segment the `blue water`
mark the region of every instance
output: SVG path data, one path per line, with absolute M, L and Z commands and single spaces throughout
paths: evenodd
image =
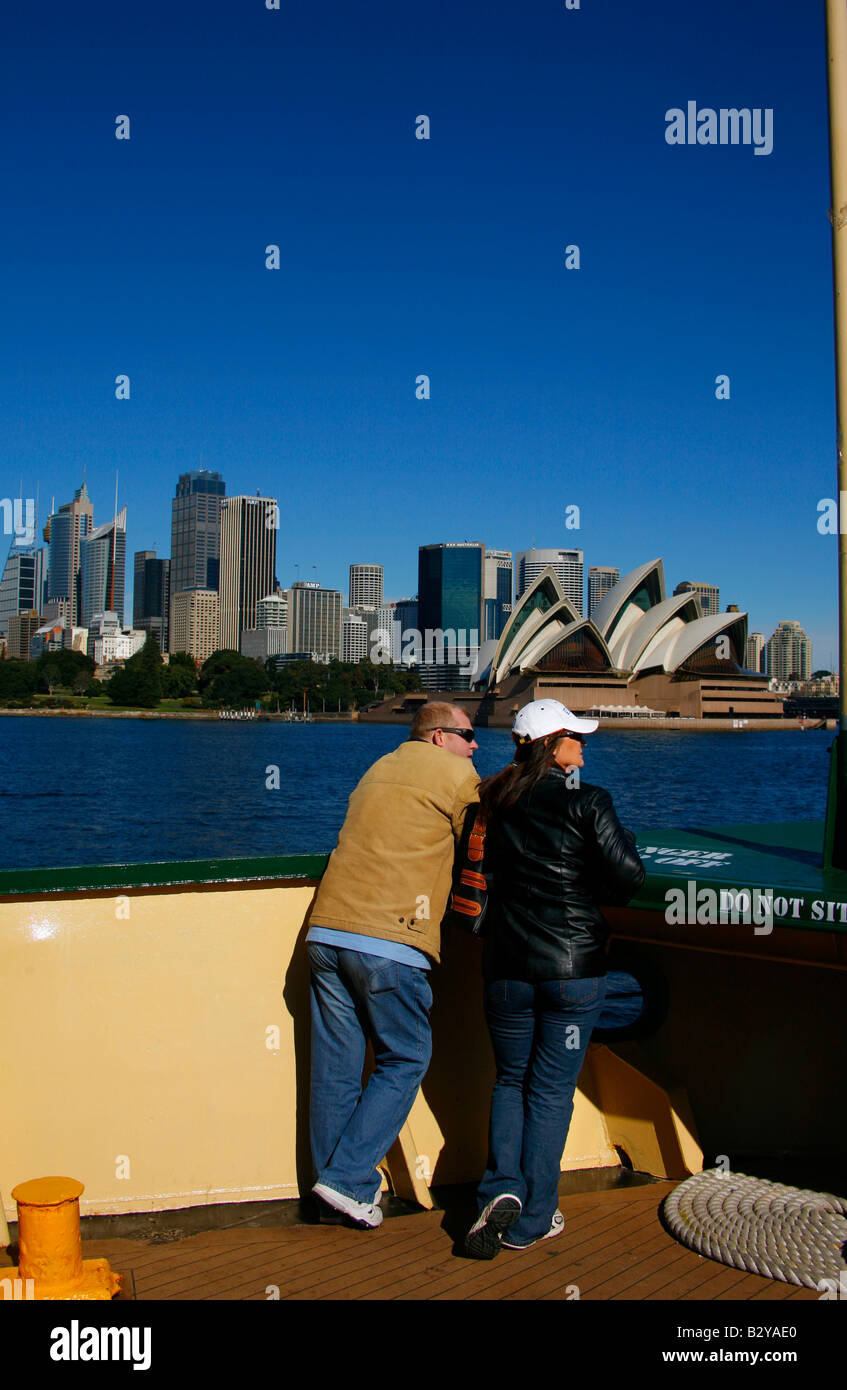
M 219 856 L 320 853 L 333 849 L 351 790 L 368 765 L 403 741 L 406 731 L 397 727 L 317 724 L 301 725 L 15 717 L 0 717 L 0 868 L 16 868 L 211 858 Z M 617 730 L 593 735 L 587 748 L 583 779 L 608 788 L 623 822 L 635 830 L 824 818 L 830 735 L 825 732 L 660 732 Z M 512 743 L 507 731 L 480 730 L 475 765 L 484 776 L 511 760 Z M 266 789 L 266 768 L 279 765 L 281 790 Z

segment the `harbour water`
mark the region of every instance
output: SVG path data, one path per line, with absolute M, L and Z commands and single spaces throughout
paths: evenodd
M 351 790 L 370 763 L 405 739 L 405 729 L 375 725 L 103 720 L 13 717 L 0 718 L 0 869 L 328 852 L 333 849 Z M 699 733 L 618 729 L 591 736 L 582 780 L 607 787 L 622 821 L 633 830 L 824 819 L 831 733 L 734 731 Z M 511 760 L 512 742 L 507 731 L 482 729 L 473 763 L 483 777 Z

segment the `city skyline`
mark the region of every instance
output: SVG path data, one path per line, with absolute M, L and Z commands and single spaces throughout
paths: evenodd
M 99 523 L 111 519 L 115 469 L 128 513 L 127 551 L 166 551 L 174 480 L 199 468 L 222 473 L 229 493 L 279 498 L 278 575 L 286 588 L 298 574 L 344 592 L 350 563 L 382 563 L 391 596 L 415 593 L 418 546 L 481 538 L 493 548 L 580 548 L 589 564 L 631 569 L 647 554 L 663 556 L 671 584 L 702 575 L 764 632 L 796 619 L 813 640 L 818 668 L 836 662 L 836 538 L 818 533 L 818 502 L 836 493 L 828 159 L 823 14 L 788 3 L 652 3 L 608 12 L 608 6 L 486 6 L 483 37 L 475 9 L 433 7 L 424 20 L 376 0 L 366 19 L 332 2 L 316 16 L 188 3 L 172 13 L 154 0 L 141 14 L 111 16 L 90 46 L 84 21 L 52 3 L 8 19 L 10 196 L 19 212 L 2 227 L 8 328 L 0 356 L 8 403 L 0 424 L 5 493 L 68 500 L 86 472 Z M 666 112 L 739 106 L 772 113 L 772 149 L 668 142 Z M 131 139 L 115 139 L 120 114 L 130 117 Z M 418 139 L 418 115 L 428 113 L 430 139 Z M 279 270 L 266 267 L 269 247 L 279 246 Z
M 421 546 L 419 550 L 435 549 L 445 547 L 455 549 L 471 545 L 483 545 L 483 556 L 500 557 L 510 553 L 513 591 L 514 601 L 519 597 L 520 583 L 525 557 L 546 557 L 546 562 L 553 562 L 555 556 L 579 556 L 579 560 L 574 562 L 581 577 L 580 590 L 583 602 L 587 601 L 590 608 L 590 570 L 607 567 L 589 565 L 584 562 L 582 551 L 572 547 L 551 548 L 545 551 L 538 547 L 522 552 L 496 550 L 483 542 L 437 542 L 427 546 Z M 241 497 L 227 496 L 225 492 L 226 482 L 219 471 L 210 474 L 209 486 L 213 489 L 220 503 L 235 502 L 260 505 L 262 528 L 268 531 L 268 557 L 267 564 L 271 576 L 278 562 L 275 552 L 274 542 L 277 526 L 271 523 L 278 522 L 279 508 L 275 498 L 262 498 L 249 494 Z M 37 555 L 43 550 L 43 568 L 48 577 L 52 594 L 54 583 L 49 571 L 50 545 L 45 543 L 42 547 L 38 542 L 39 531 L 37 527 L 37 539 L 33 545 L 21 545 L 12 537 L 7 556 Z M 126 557 L 122 556 L 119 571 L 123 573 L 125 567 L 125 611 L 134 614 L 138 603 L 136 588 L 138 580 L 138 571 L 136 565 L 123 564 Z M 338 589 L 343 597 L 346 592 L 349 600 L 353 597 L 354 572 L 371 571 L 379 571 L 379 591 L 381 596 L 384 571 L 384 567 L 376 561 L 361 561 L 347 563 L 348 587 Z M 79 497 L 83 496 L 92 514 L 94 509 L 87 493 L 85 479 L 80 487 L 74 490 L 72 503 L 60 504 L 52 514 L 51 520 L 69 512 L 76 504 Z M 187 479 L 191 479 L 191 490 L 193 494 L 198 476 L 207 470 L 199 470 L 191 473 L 181 475 L 177 481 L 176 498 L 187 493 Z M 707 581 L 696 583 L 689 581 L 679 581 L 673 592 L 678 593 L 687 589 L 719 591 L 720 585 L 712 585 Z M 173 557 L 163 556 L 152 550 L 134 552 L 136 563 L 139 556 L 156 556 L 157 563 L 171 566 Z M 126 534 L 128 508 L 125 504 L 116 517 L 120 534 Z M 281 580 L 281 587 L 285 592 L 294 585 L 311 587 L 316 581 L 291 580 L 287 584 Z M 701 594 L 704 613 L 726 611 L 707 599 Z M 782 618 L 773 623 L 773 631 L 775 635 L 780 626 L 788 622 L 799 622 L 799 626 L 805 628 L 803 620 Z M 733 604 L 732 606 L 748 613 L 748 630 L 751 634 L 758 629 L 743 604 Z M 172 539 L 177 533 L 177 500 L 171 503 L 173 510 Z M 112 530 L 113 523 L 107 522 L 97 527 L 96 535 L 105 534 Z M 486 624 L 486 616 L 480 603 L 480 639 Z M 207 564 L 204 550 L 199 562 L 205 574 Z M 172 603 L 180 590 L 170 588 L 170 598 Z M 530 567 L 534 575 L 540 569 L 540 560 Z M 814 663 L 816 669 L 823 669 L 819 653 Z M 334 587 L 321 582 L 320 587 L 325 591 L 330 591 Z M 200 522 L 201 530 L 206 527 L 205 512 Z M 272 592 L 272 583 L 269 583 L 266 591 L 269 596 Z M 836 669 L 837 664 L 830 663 L 826 669 Z M 233 619 L 239 633 L 244 629 Z M 186 529 L 184 521 L 180 527 L 181 531 Z M 184 586 L 188 588 L 197 588 L 195 584 Z M 217 573 L 217 557 L 213 562 Z M 129 626 L 124 621 L 121 615 L 122 626 Z M 814 648 L 814 638 L 810 636 L 809 638 Z M 5 573 L 0 567 L 0 578 Z M 214 528 L 219 533 L 220 525 Z M 205 504 L 201 497 L 201 506 Z M 616 567 L 620 576 L 620 567 Z M 91 532 L 92 540 L 95 533 Z M 501 565 L 504 561 L 498 560 Z

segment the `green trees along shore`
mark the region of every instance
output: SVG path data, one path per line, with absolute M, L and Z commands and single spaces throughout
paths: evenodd
M 95 661 L 81 652 L 65 650 L 48 652 L 31 663 L 13 659 L 0 662 L 0 705 L 22 708 L 122 707 L 154 710 L 158 708 L 264 708 L 271 711 L 308 708 L 314 711 L 352 711 L 400 692 L 421 689 L 420 677 L 413 671 L 364 660 L 358 663 L 299 661 L 276 667 L 272 659 L 265 663 L 227 650 L 215 651 L 199 669 L 189 653 L 173 653 L 165 665 L 155 634 L 149 634 L 144 646 L 105 681 L 94 680 Z

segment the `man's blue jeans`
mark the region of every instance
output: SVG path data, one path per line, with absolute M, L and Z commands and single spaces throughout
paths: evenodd
M 495 1054 L 497 1076 L 491 1103 L 488 1166 L 478 1192 L 480 1211 L 493 1198 L 510 1192 L 522 1201 L 521 1219 L 508 1230 L 509 1243 L 529 1243 L 547 1234 L 557 1207 L 560 1166 L 573 1108 L 573 1095 L 591 1032 L 601 1012 L 606 989 L 606 977 L 528 983 L 509 979 L 485 983 L 484 1006 Z
M 312 1038 L 311 1077 L 311 1147 L 318 1180 L 358 1202 L 372 1203 L 382 1183 L 376 1164 L 386 1155 L 405 1122 L 431 1058 L 430 1011 L 433 997 L 426 970 L 381 957 L 310 941 Z M 363 1092 L 362 1074 L 367 1039 L 372 1043 L 376 1066 Z

